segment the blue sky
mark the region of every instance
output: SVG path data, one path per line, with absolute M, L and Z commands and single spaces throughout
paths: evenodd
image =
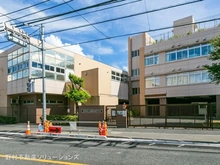
M 128 36 L 111 39 L 107 39 L 99 41 L 80 44 L 76 44 L 82 42 L 126 34 L 144 31 L 151 29 L 155 29 L 172 25 L 174 20 L 193 15 L 196 22 L 207 19 L 218 18 L 220 17 L 220 0 L 205 0 L 196 3 L 159 11 L 137 16 L 119 20 L 87 26 L 87 24 L 95 23 L 107 20 L 142 12 L 161 8 L 192 1 L 194 0 L 127 0 L 115 3 L 82 11 L 68 15 L 56 18 L 57 19 L 71 16 L 75 17 L 51 23 L 44 23 L 55 19 L 43 21 L 46 33 L 68 28 L 76 27 L 85 25 L 85 27 L 58 33 L 54 33 L 45 35 L 45 41 L 56 46 L 73 45 L 65 48 L 106 64 L 125 70 L 127 70 L 127 40 Z M 45 3 L 28 9 L 23 11 L 5 16 L 1 16 L 1 21 L 6 21 L 17 18 L 19 18 L 8 23 L 9 24 L 20 24 L 23 22 L 29 22 L 34 19 L 62 13 L 86 7 L 107 1 L 108 0 L 50 0 Z M 8 0 L 0 4 L 0 15 L 8 13 L 43 1 L 43 0 Z M 69 1 L 68 6 L 67 4 L 26 17 L 22 17 L 22 16 L 36 12 L 65 2 L 65 1 Z M 112 6 L 123 4 L 133 2 L 127 5 L 122 6 L 100 11 L 96 11 L 98 10 Z M 149 33 L 153 37 L 173 29 L 169 29 L 165 31 L 157 31 Z M 36 27 L 23 29 L 27 32 L 31 33 L 36 30 Z M 6 40 L 4 33 L 0 33 L 0 42 Z M 6 42 L 5 44 L 1 44 L 0 49 L 7 45 L 11 44 Z M 208 24 L 201 24 L 200 27 L 208 27 Z M 94 12 L 89 14 L 84 14 L 88 12 Z M 40 23 L 32 24 L 33 26 Z

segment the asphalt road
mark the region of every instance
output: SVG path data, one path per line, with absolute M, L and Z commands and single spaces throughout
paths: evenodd
M 219 160 L 220 152 L 218 148 L 186 147 L 185 148 L 174 146 L 160 146 L 137 144 L 127 143 L 123 143 L 92 141 L 65 141 L 55 140 L 21 139 L 10 139 L 2 137 L 0 140 L 0 165 L 10 164 L 11 165 L 28 165 L 30 164 L 34 165 L 47 164 L 70 164 L 74 165 L 78 164 L 103 165 L 103 164 L 110 165 L 169 165 L 185 165 L 189 164 L 210 165 L 215 165 L 219 164 Z

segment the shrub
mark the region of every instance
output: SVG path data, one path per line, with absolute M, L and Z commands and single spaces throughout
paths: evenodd
M 0 123 L 3 124 L 15 124 L 16 122 L 16 117 L 2 116 L 0 116 Z
M 78 121 L 78 115 L 47 115 L 47 120 L 56 121 Z M 43 117 L 40 117 L 41 121 L 43 120 Z M 57 122 L 52 122 L 58 124 L 58 122 L 56 123 Z M 61 124 L 60 122 L 59 124 Z
M 140 111 L 138 110 L 130 110 L 129 113 L 130 117 L 139 117 L 140 115 Z

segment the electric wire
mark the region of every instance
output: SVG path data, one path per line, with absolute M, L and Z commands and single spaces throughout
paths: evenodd
M 23 8 L 10 12 L 6 14 L 0 15 L 0 17 L 6 16 L 12 14 L 25 10 L 29 8 L 30 8 L 40 5 L 49 1 L 51 0 L 45 0 L 45 1 L 35 4 L 32 5 L 27 7 Z
M 88 24 L 89 22 L 89 26 L 90 25 L 95 29 L 101 34 L 106 37 L 109 37 L 107 36 L 101 31 L 96 27 L 90 23 L 87 19 L 78 12 L 76 12 L 79 16 L 83 18 Z M 65 5 L 67 5 L 73 10 L 75 10 L 71 5 L 67 4 Z M 63 0 L 64 2 L 66 1 L 64 0 Z
M 172 8 L 181 6 L 193 3 L 200 1 L 202 0 L 194 0 L 196 1 L 185 2 L 187 3 L 182 3 L 174 5 L 163 7 L 161 8 L 148 11 L 141 12 L 125 16 L 114 18 L 110 19 L 97 22 L 89 24 L 79 26 L 70 28 L 63 29 L 50 32 L 45 33 L 45 35 L 53 34 L 56 33 L 65 32 L 71 30 L 85 27 L 93 25 L 95 25 L 108 22 L 113 21 L 114 21 L 118 20 L 132 17 L 142 15 L 148 13 L 156 12 L 162 10 L 164 10 Z
M 64 2 L 66 3 L 61 3 L 57 5 L 47 8 L 34 12 L 29 14 L 18 17 L 11 20 L 9 21 L 12 21 L 16 19 L 19 19 L 33 15 L 34 15 L 41 12 L 55 8 L 66 4 L 74 0 L 70 0 L 68 1 Z M 15 25 L 17 24 L 12 24 Z M 8 20 L 7 22 L 9 22 Z
M 142 14 L 153 12 L 154 12 L 167 9 L 174 7 L 175 7 L 188 4 L 195 3 L 200 1 L 204 1 L 202 0 L 195 0 L 197 1 L 192 1 L 180 4 L 169 6 L 158 9 L 155 9 L 150 11 L 138 13 L 135 14 L 122 17 L 120 17 L 108 20 L 98 22 L 91 24 L 93 25 L 103 23 L 110 21 L 112 21 L 116 20 L 130 17 L 135 16 Z M 66 31 L 78 28 L 86 27 L 87 26 L 91 26 L 87 24 L 88 25 L 84 25 L 76 27 L 65 29 L 55 31 L 46 33 L 44 34 L 46 35 L 50 34 L 55 33 Z M 7 41 L 3 41 L 4 44 Z M 2 43 L 1 41 L 0 43 Z
M 220 20 L 220 16 L 219 18 L 211 19 L 202 21 L 198 21 L 193 23 L 188 23 L 180 25 L 163 27 L 154 29 L 151 29 L 146 31 L 142 31 L 130 33 L 120 35 L 110 36 L 108 39 L 111 39 L 122 37 L 131 36 L 143 33 L 147 33 L 152 32 L 164 30 L 173 28 L 185 26 L 194 24 L 198 24 L 208 22 L 219 20 Z M 51 48 L 46 49 L 46 50 L 50 50 L 54 49 L 67 47 L 72 46 L 78 44 L 84 44 L 94 42 L 105 40 L 108 40 L 106 39 L 108 38 L 99 38 L 101 39 L 97 39 L 85 41 L 72 44 L 60 46 L 58 46 Z
M 134 3 L 141 1 L 143 0 L 136 0 L 134 1 L 133 1 L 121 4 L 108 7 L 100 9 L 93 11 L 82 13 L 81 14 L 81 15 L 85 15 L 94 13 L 105 10 L 118 7 Z M 78 15 L 73 15 L 75 16 L 69 16 L 64 18 L 60 18 L 55 20 L 44 22 L 44 24 L 52 23 L 55 22 L 71 18 L 78 17 Z M 41 25 L 39 24 L 34 24 L 37 25 Z
M 137 32 L 124 34 L 120 35 L 117 35 L 109 37 L 109 39 L 111 39 L 123 37 L 137 35 L 142 33 L 146 33 L 158 31 L 164 30 L 172 28 L 181 27 L 185 26 L 198 24 L 201 23 L 209 22 L 213 21 L 220 20 L 220 16 L 219 18 L 210 19 L 201 21 L 197 21 L 193 23 L 186 23 L 181 25 L 177 25 L 173 26 L 174 25 L 158 28 L 145 31 L 141 31 Z M 101 38 L 99 39 L 98 39 L 86 41 L 81 42 L 67 45 L 51 47 L 52 48 L 46 48 L 43 50 L 50 50 L 62 48 L 68 47 L 78 44 L 84 44 L 98 41 L 107 40 L 106 38 Z M 1 56 L 0 58 L 4 57 L 6 56 Z M 39 52 L 37 51 L 32 51 L 35 52 Z M 2 49 L 1 47 L 0 49 Z
M 62 16 L 67 15 L 81 11 L 94 8 L 97 7 L 99 7 L 112 4 L 115 3 L 126 1 L 127 0 L 110 0 L 103 2 L 93 5 L 89 6 L 74 10 L 75 11 L 63 12 L 65 13 L 56 14 L 44 17 L 39 18 L 37 19 L 33 19 L 29 22 L 26 23 L 28 24 L 33 24 L 39 22 L 40 22 L 51 19 Z M 196 0 L 199 1 L 203 1 L 201 0 Z
M 151 28 L 150 27 L 150 23 L 148 13 L 146 13 L 147 20 L 149 28 L 150 30 Z M 144 3 L 146 11 L 148 11 L 146 3 L 146 0 L 144 0 Z

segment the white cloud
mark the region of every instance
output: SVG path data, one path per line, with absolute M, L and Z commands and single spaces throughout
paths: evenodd
M 46 43 L 56 46 L 61 47 L 61 46 L 65 46 L 67 47 L 62 47 L 65 49 L 70 51 L 81 55 L 86 56 L 91 59 L 95 58 L 94 57 L 93 55 L 86 55 L 83 53 L 83 49 L 79 44 L 75 45 L 72 45 L 69 43 L 63 43 L 59 37 L 54 35 L 51 35 L 45 38 Z M 69 46 L 67 45 L 71 45 L 72 46 Z
M 124 66 L 123 65 L 122 70 L 127 71 L 128 71 L 128 66 Z

